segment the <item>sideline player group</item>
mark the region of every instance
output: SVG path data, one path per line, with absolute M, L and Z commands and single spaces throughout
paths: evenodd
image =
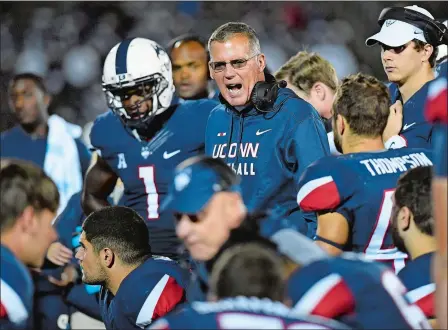
M 110 110 L 96 118 L 89 137 L 97 160 L 85 171 L 85 154 L 76 134 L 65 134 L 65 141 L 71 140 L 71 156 L 84 180 L 81 190 L 64 199 L 69 184 L 78 184 L 48 171 L 45 145 L 56 147 L 46 108 L 50 102 L 41 78 L 30 74 L 16 76 L 10 86 L 11 105 L 21 124 L 2 135 L 1 188 L 1 285 L 0 328 L 59 329 L 62 323 L 76 330 L 74 311 L 108 329 L 293 328 L 384 328 L 425 329 L 446 327 L 447 126 L 448 122 L 446 58 L 438 55 L 438 47 L 448 43 L 447 27 L 419 6 L 385 8 L 377 19 L 382 30 L 366 40 L 366 46 L 380 45 L 381 59 L 389 84 L 360 72 L 338 81 L 335 69 L 317 53 L 299 52 L 271 76 L 255 30 L 245 23 L 229 22 L 217 28 L 206 43 L 196 36 L 182 36 L 172 41 L 165 49 L 154 41 L 137 37 L 115 44 L 104 61 L 102 84 Z M 117 204 L 110 197 L 119 179 L 125 189 Z M 29 149 L 37 136 L 41 141 L 31 157 L 16 145 Z M 71 315 L 63 322 L 60 315 Z

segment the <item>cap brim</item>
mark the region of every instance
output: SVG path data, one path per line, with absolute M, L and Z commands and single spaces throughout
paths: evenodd
M 314 241 L 292 229 L 281 229 L 269 238 L 276 243 L 280 252 L 298 264 L 302 265 L 306 265 L 312 262 L 330 257 L 323 249 L 316 245 Z
M 403 35 L 397 34 L 385 33 L 380 31 L 380 32 L 372 36 L 366 40 L 365 44 L 370 47 L 378 43 L 381 43 L 390 47 L 398 47 L 404 45 L 413 39 L 408 37 L 403 37 Z
M 208 202 L 212 196 L 206 197 L 202 197 L 198 194 L 189 198 L 185 198 L 185 196 L 175 196 L 168 194 L 161 204 L 160 208 L 160 212 L 175 212 L 185 214 L 195 214 L 201 211 L 205 206 Z

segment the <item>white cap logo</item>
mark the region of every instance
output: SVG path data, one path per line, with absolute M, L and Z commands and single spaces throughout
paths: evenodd
M 191 169 L 186 169 L 188 170 L 183 171 L 176 175 L 174 181 L 175 189 L 180 192 L 181 191 L 190 183 L 191 177 L 190 178 L 191 173 Z
M 393 20 L 389 19 L 388 21 L 387 19 L 385 23 L 386 27 L 388 27 L 395 23 L 396 21 L 397 20 Z

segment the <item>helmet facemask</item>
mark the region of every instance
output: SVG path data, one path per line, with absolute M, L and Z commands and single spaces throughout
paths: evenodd
M 150 124 L 157 114 L 161 113 L 166 109 L 162 107 L 159 97 L 169 85 L 165 78 L 159 72 L 150 76 L 141 78 L 137 80 L 129 82 L 123 82 L 111 85 L 103 85 L 103 91 L 105 92 L 108 105 L 111 110 L 121 119 L 125 126 L 131 130 L 136 132 L 140 138 L 146 138 L 149 134 Z M 134 95 L 144 97 L 132 106 L 126 109 L 124 106 L 124 101 L 128 100 Z M 152 105 L 150 109 L 144 113 L 139 112 L 140 105 L 152 98 Z

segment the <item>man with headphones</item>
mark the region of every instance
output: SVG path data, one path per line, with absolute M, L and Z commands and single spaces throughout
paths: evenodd
M 220 91 L 220 104 L 211 112 L 206 129 L 206 154 L 224 160 L 241 178 L 242 197 L 250 212 L 269 209 L 296 224 L 300 232 L 309 236 L 314 236 L 316 225 L 315 213 L 309 214 L 301 213 L 296 202 L 298 179 L 308 165 L 329 153 L 329 147 L 325 129 L 317 112 L 310 104 L 301 99 L 291 90 L 287 88 L 284 81 L 276 82 L 274 78 L 264 72 L 266 65 L 265 55 L 261 51 L 259 40 L 254 29 L 246 24 L 237 22 L 229 22 L 215 29 L 208 42 L 210 57 L 209 65 L 212 79 L 214 79 Z
M 173 79 L 176 90 L 176 98 L 173 99 L 173 102 L 178 102 L 181 100 L 195 100 L 205 98 L 215 98 L 217 94 L 209 75 L 208 64 L 209 57 L 206 45 L 199 36 L 187 34 L 177 37 L 169 43 L 167 49 L 172 62 Z
M 416 147 L 430 148 L 433 125 L 427 122 L 424 117 L 424 104 L 429 82 L 435 78 L 434 69 L 439 45 L 447 44 L 448 37 L 447 28 L 443 23 L 436 21 L 428 11 L 418 6 L 414 6 L 385 8 L 381 13 L 378 20 L 382 30 L 366 40 L 366 46 L 372 46 L 378 43 L 381 47 L 381 56 L 384 69 L 388 79 L 391 83 L 389 87 L 392 105 L 389 120 L 383 135 L 383 139 L 387 148 Z

